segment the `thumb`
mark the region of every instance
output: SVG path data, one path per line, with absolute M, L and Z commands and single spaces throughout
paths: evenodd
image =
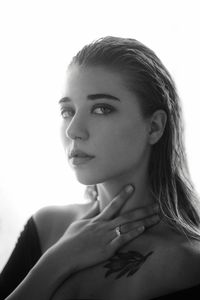
M 81 219 L 86 219 L 95 217 L 100 211 L 99 208 L 99 201 L 96 200 L 96 202 L 95 200 L 91 208 Z

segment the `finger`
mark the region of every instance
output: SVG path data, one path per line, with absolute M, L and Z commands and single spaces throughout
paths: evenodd
M 98 201 L 94 201 L 94 202 L 91 209 L 90 208 L 89 212 L 88 212 L 80 219 L 87 219 L 95 217 L 99 212 L 99 203 Z
M 120 226 L 120 230 L 121 234 L 127 233 L 139 227 L 140 227 L 144 226 L 145 228 L 146 229 L 156 224 L 160 221 L 160 219 L 159 215 L 156 214 L 152 216 L 136 222 L 131 222 L 121 225 Z
M 125 187 L 125 189 L 123 188 L 119 194 L 120 195 L 115 196 L 113 200 L 109 203 L 99 215 L 98 217 L 99 219 L 108 220 L 114 217 L 115 214 L 122 208 L 126 201 L 131 195 L 134 191 L 135 188 L 131 185 L 129 185 Z
M 124 245 L 132 240 L 136 238 L 140 235 L 145 231 L 145 226 L 140 226 L 133 229 L 134 230 L 127 232 L 129 233 L 121 234 L 120 236 L 116 236 L 110 243 L 110 246 L 117 250 Z
M 122 235 L 134 230 L 137 230 L 137 228 L 144 227 L 144 230 L 157 224 L 160 220 L 160 219 L 159 215 L 156 214 L 148 218 L 138 221 L 128 223 L 121 225 L 119 225 L 111 229 L 110 227 L 109 230 L 111 233 L 112 231 L 111 239 L 113 239 L 117 237 L 117 227 L 120 231 L 121 235 Z
M 158 204 L 152 204 L 147 206 L 138 208 L 131 211 L 118 217 L 113 220 L 112 220 L 110 224 L 111 228 L 114 227 L 121 225 L 125 223 L 140 220 L 153 215 L 159 211 L 159 207 Z

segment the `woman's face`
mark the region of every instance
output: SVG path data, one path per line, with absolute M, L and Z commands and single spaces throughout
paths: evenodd
M 137 97 L 124 86 L 123 80 L 118 73 L 109 70 L 103 67 L 82 67 L 74 65 L 67 72 L 67 76 L 63 92 L 63 97 L 60 102 L 63 121 L 61 129 L 63 143 L 68 155 L 73 149 L 77 149 L 95 157 L 81 165 L 73 165 L 73 159 L 69 160 L 70 166 L 74 169 L 77 179 L 82 183 L 86 185 L 101 183 L 135 173 L 140 168 L 146 164 L 149 158 L 150 148 L 148 140 L 148 122 L 142 116 Z

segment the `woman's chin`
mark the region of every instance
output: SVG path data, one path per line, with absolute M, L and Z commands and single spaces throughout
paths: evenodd
M 96 174 L 96 177 L 94 173 L 95 172 L 82 172 L 76 171 L 75 174 L 75 176 L 78 182 L 84 185 L 95 185 L 106 181 L 106 179 L 103 175 L 103 177 L 100 177 L 100 174 Z
M 84 172 L 84 174 L 80 174 L 80 172 L 76 172 L 75 175 L 76 178 L 78 182 L 84 185 L 93 185 L 97 184 L 97 182 L 94 177 L 93 175 L 92 177 L 90 173 L 89 175 Z

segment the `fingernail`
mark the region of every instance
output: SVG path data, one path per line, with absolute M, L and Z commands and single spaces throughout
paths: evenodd
M 137 231 L 141 232 L 144 231 L 145 227 L 146 226 L 141 226 L 137 228 Z
M 130 184 L 127 186 L 126 186 L 125 190 L 127 193 L 131 193 L 134 189 L 132 185 Z

